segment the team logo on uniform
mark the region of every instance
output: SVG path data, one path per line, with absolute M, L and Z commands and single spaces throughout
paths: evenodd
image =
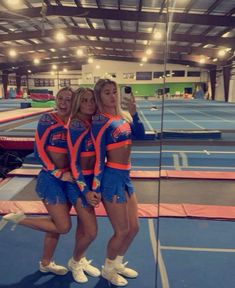
M 94 146 L 92 141 L 91 138 L 88 138 L 86 142 L 86 148 L 85 146 L 86 151 L 90 151 L 94 150 Z
M 97 123 L 98 124 L 102 124 L 106 122 L 107 122 L 107 118 L 103 115 L 101 114 L 97 114 L 93 116 L 92 117 L 92 122 L 96 124 Z
M 117 127 L 112 133 L 112 138 L 115 140 L 119 139 L 122 135 L 123 136 L 129 137 L 131 134 L 131 129 L 129 123 L 126 122 L 122 124 Z
M 64 132 L 60 132 L 53 134 L 51 138 L 52 142 L 61 141 L 66 141 L 67 139 L 66 135 L 66 131 L 62 131 Z
M 50 125 L 56 123 L 55 121 L 50 114 L 44 114 L 40 119 L 40 124 L 45 125 Z
M 81 121 L 77 119 L 73 119 L 70 124 L 70 127 L 75 130 L 84 130 L 86 128 L 85 124 Z

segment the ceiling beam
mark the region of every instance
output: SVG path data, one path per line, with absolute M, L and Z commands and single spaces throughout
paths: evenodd
M 116 9 L 90 8 L 78 7 L 60 6 L 51 5 L 47 7 L 47 17 L 52 16 L 62 16 L 83 17 L 95 19 L 104 19 L 124 21 L 132 21 L 151 22 L 166 23 L 168 16 L 166 13 L 149 12 L 120 10 Z M 171 21 L 175 23 L 194 24 L 217 26 L 235 27 L 235 16 L 208 15 L 206 18 L 204 14 L 189 13 L 185 13 L 173 12 L 172 15 Z M 14 10 L 15 15 L 7 11 L 0 12 L 0 17 L 6 17 L 15 19 L 17 15 L 23 15 L 17 17 L 22 18 L 41 18 L 41 7 L 36 7 L 34 8 L 30 8 L 24 9 Z
M 84 40 L 73 40 L 60 43 L 47 43 L 40 44 L 19 46 L 15 46 L 15 48 L 20 55 L 28 54 L 31 51 L 35 51 L 34 55 L 38 53 L 42 50 L 47 50 L 54 49 L 58 50 L 63 48 L 72 49 L 76 49 L 80 47 L 86 47 L 86 49 L 90 47 L 99 47 L 104 49 L 107 48 L 128 50 L 132 50 L 134 49 L 142 53 L 144 53 L 147 48 L 147 46 L 143 44 L 137 44 L 129 43 L 104 41 Z M 219 49 L 217 48 L 204 48 L 192 47 L 188 45 L 186 46 L 181 46 L 169 43 L 169 51 L 176 52 L 191 54 L 193 53 L 199 55 L 204 55 L 213 58 L 217 56 Z M 151 47 L 153 51 L 164 52 L 165 47 L 164 43 L 152 43 Z M 8 57 L 9 48 L 5 49 L 2 49 L 1 53 L 4 53 Z M 54 54 L 56 55 L 56 51 Z
M 152 33 L 137 32 L 123 31 L 99 29 L 92 29 L 73 27 L 62 29 L 66 35 L 88 36 L 101 37 L 126 39 L 143 40 L 148 40 L 153 41 L 152 37 Z M 173 33 L 171 36 L 170 41 L 179 41 L 191 43 L 214 44 L 216 43 L 217 46 L 224 46 L 228 48 L 235 48 L 235 37 L 230 38 L 230 37 L 225 38 L 216 36 L 196 35 L 190 35 Z M 0 42 L 8 41 L 21 40 L 25 40 L 35 38 L 54 37 L 55 29 L 46 29 L 43 35 L 37 31 L 18 32 L 9 34 L 0 34 Z M 153 42 L 162 42 L 162 40 L 156 41 Z

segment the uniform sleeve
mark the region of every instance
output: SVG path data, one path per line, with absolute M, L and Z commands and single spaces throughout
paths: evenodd
M 100 190 L 100 186 L 102 178 L 104 171 L 105 164 L 106 148 L 106 133 L 108 125 L 108 122 L 104 123 L 103 121 L 94 120 L 92 124 L 92 139 L 94 143 L 96 156 L 96 160 L 94 170 L 94 177 L 92 186 L 92 190 L 96 192 L 101 192 Z
M 55 165 L 52 161 L 49 156 L 46 152 L 46 147 L 49 141 L 50 133 L 52 129 L 60 126 L 52 117 L 50 114 L 43 114 L 38 123 L 36 132 L 35 133 L 35 155 L 40 161 L 45 169 L 57 178 L 61 179 L 63 175 L 63 171 L 55 166 Z
M 84 138 L 87 133 L 90 133 L 89 129 L 85 127 L 86 126 L 77 119 L 73 119 L 69 125 L 67 134 L 67 138 L 69 153 L 71 169 L 74 178 L 81 192 L 85 194 L 90 191 L 85 181 L 83 173 L 81 168 L 79 158 L 80 160 L 81 146 L 82 142 Z
M 133 122 L 131 124 L 132 135 L 134 139 L 141 140 L 143 140 L 145 136 L 145 131 L 143 123 L 140 120 L 137 112 L 131 117 L 133 118 Z

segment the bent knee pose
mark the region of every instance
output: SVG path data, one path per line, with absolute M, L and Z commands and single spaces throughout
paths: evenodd
M 72 272 L 75 281 L 82 283 L 89 281 L 84 273 L 85 272 L 91 276 L 99 276 L 100 272 L 96 267 L 92 266 L 85 256 L 85 253 L 88 247 L 95 238 L 97 233 L 97 223 L 94 208 L 100 201 L 100 194 L 91 191 L 94 170 L 95 156 L 94 146 L 91 139 L 91 119 L 95 112 L 96 108 L 93 90 L 86 88 L 80 88 L 75 92 L 75 96 L 72 105 L 71 119 L 70 119 L 68 127 L 68 135 L 67 137 L 70 159 L 71 170 L 77 186 L 77 191 L 74 195 L 72 203 L 76 210 L 78 217 L 77 231 L 75 247 L 73 253 L 73 257 L 69 260 L 68 265 L 69 268 Z
M 103 203 L 114 231 L 113 235 L 109 241 L 107 247 L 107 255 L 104 267 L 102 270 L 102 276 L 108 280 L 113 284 L 119 286 L 126 286 L 127 280 L 121 276 L 132 278 L 136 278 L 138 274 L 135 270 L 128 268 L 123 263 L 124 255 L 138 231 L 139 227 L 137 208 L 137 201 L 129 175 L 130 169 L 130 163 L 131 141 L 133 134 L 137 138 L 143 138 L 145 133 L 143 125 L 140 121 L 135 107 L 134 96 L 128 104 L 132 117 L 129 112 L 124 112 L 120 107 L 120 101 L 116 83 L 107 79 L 100 79 L 96 84 L 94 89 L 99 113 L 93 117 L 92 126 L 92 135 L 96 153 L 96 161 L 94 173 L 93 190 L 97 192 L 101 192 Z
M 56 111 L 54 112 L 43 114 L 39 121 L 35 135 L 35 155 L 40 161 L 43 167 L 38 176 L 36 190 L 39 196 L 43 202 L 48 212 L 49 217 L 27 217 L 21 212 L 8 214 L 3 217 L 3 221 L 10 221 L 16 224 L 24 225 L 33 229 L 46 232 L 44 243 L 43 254 L 39 266 L 40 272 L 51 272 L 62 275 L 66 274 L 68 270 L 65 267 L 56 265 L 52 260 L 60 234 L 64 234 L 70 231 L 71 225 L 71 221 L 69 213 L 71 206 L 67 195 L 68 191 L 74 191 L 76 187 L 70 170 L 67 149 L 67 131 L 65 126 L 69 118 L 71 110 L 71 103 L 73 96 L 73 92 L 70 88 L 66 87 L 58 91 L 56 98 Z

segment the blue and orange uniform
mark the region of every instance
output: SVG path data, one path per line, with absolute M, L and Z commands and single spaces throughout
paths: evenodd
M 132 138 L 139 139 L 144 139 L 145 132 L 143 124 L 140 121 L 137 112 L 133 117 L 133 122 L 129 123 L 119 116 L 115 116 L 105 113 L 101 113 L 94 116 L 92 123 L 92 139 L 95 145 L 96 159 L 92 189 L 93 191 L 102 193 L 102 198 L 108 201 L 112 201 L 115 195 L 117 198 L 117 202 L 126 202 L 125 191 L 126 190 L 130 196 L 133 192 L 133 187 L 129 177 L 131 165 L 129 156 L 127 160 L 127 164 L 116 163 L 109 161 L 108 152 L 114 149 L 132 145 Z
M 70 170 L 69 166 L 62 168 L 57 167 L 50 157 L 48 153 L 49 151 L 61 154 L 68 154 L 67 143 L 67 131 L 65 123 L 60 118 L 55 112 L 43 114 L 38 123 L 37 129 L 35 135 L 35 156 L 39 160 L 43 167 L 41 171 L 38 176 L 36 188 L 36 191 L 41 199 L 47 202 L 48 204 L 65 203 L 70 199 L 71 193 L 73 196 L 76 187 L 73 183 L 61 180 L 63 173 Z
M 67 138 L 70 160 L 70 165 L 72 173 L 78 188 L 82 195 L 81 199 L 84 206 L 87 207 L 87 202 L 85 198 L 85 194 L 91 190 L 92 183 L 93 179 L 95 158 L 95 151 L 93 143 L 91 139 L 91 123 L 88 121 L 84 121 L 77 118 L 73 118 L 70 122 L 68 126 L 68 134 Z M 89 167 L 87 167 L 87 162 L 89 162 Z

